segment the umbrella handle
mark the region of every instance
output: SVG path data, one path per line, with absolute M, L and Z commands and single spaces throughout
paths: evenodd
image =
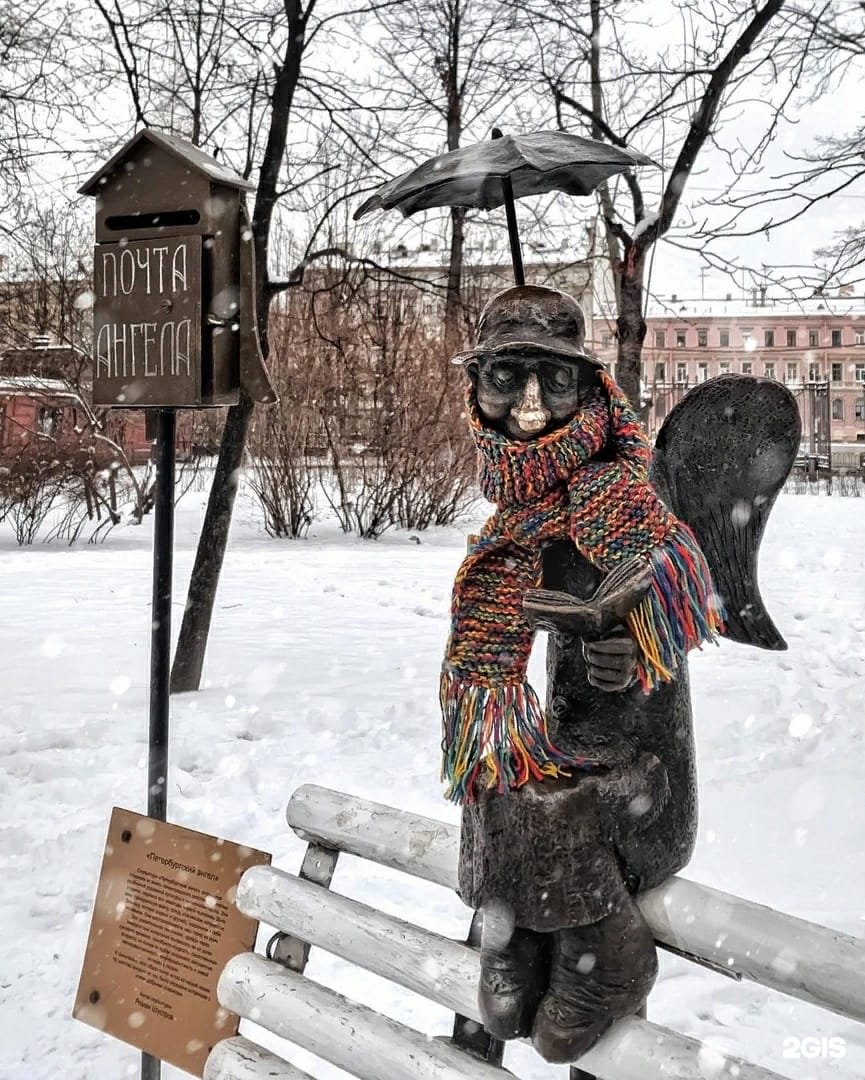
M 502 186 L 514 276 L 516 285 L 520 286 L 525 284 L 525 279 L 521 247 L 518 230 L 512 182 L 509 176 L 502 176 Z M 493 128 L 490 136 L 494 139 L 502 138 L 504 133 L 498 128 Z

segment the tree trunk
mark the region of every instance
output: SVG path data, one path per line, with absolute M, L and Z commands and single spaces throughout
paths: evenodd
M 645 253 L 628 244 L 621 266 L 613 269 L 619 281 L 619 308 L 617 320 L 618 342 L 616 377 L 618 383 L 625 393 L 636 411 L 641 412 L 640 386 L 642 345 L 646 331 L 646 325 L 643 315 L 643 278 Z
M 247 434 L 254 407 L 252 399 L 241 389 L 239 404 L 228 409 L 222 437 L 217 465 L 208 501 L 203 529 L 196 552 L 170 683 L 171 693 L 193 691 L 199 688 L 218 582 L 226 548 Z
M 459 76 L 462 10 L 461 0 L 448 7 L 449 19 L 446 63 L 441 73 L 443 87 L 446 99 L 446 135 L 448 152 L 452 152 L 460 148 L 462 131 L 462 97 Z M 450 209 L 451 235 L 445 316 L 445 344 L 449 352 L 457 351 L 461 336 L 463 251 L 466 208 L 454 206 Z
M 445 337 L 447 349 L 454 352 L 459 346 L 462 329 L 462 294 L 461 290 L 463 262 L 465 209 L 461 207 L 452 207 L 451 212 L 451 235 L 445 315 Z
M 199 688 L 215 598 L 226 548 L 247 435 L 255 403 L 241 386 L 239 404 L 229 408 L 222 437 L 219 456 L 197 550 L 171 676 L 171 692 L 193 691 Z M 258 332 L 264 357 L 268 354 L 268 321 L 272 296 L 267 265 L 268 245 L 273 214 L 277 199 L 278 180 L 284 157 L 294 94 L 299 81 L 305 42 L 306 23 L 317 0 L 309 0 L 305 12 L 299 0 L 285 0 L 289 35 L 282 65 L 276 71 L 267 142 L 262 161 L 253 217 L 253 231 L 255 246 Z

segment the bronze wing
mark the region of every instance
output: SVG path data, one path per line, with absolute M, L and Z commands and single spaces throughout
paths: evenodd
M 692 528 L 709 563 L 715 587 L 727 610 L 725 636 L 734 641 L 772 650 L 786 650 L 786 643 L 765 608 L 756 578 L 759 546 L 772 507 L 793 466 L 801 435 L 801 420 L 794 396 L 778 381 L 728 373 L 692 388 L 667 416 L 656 440 L 651 479 L 662 499 L 677 516 Z

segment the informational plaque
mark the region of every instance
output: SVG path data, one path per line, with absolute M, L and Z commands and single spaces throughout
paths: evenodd
M 115 807 L 112 813 L 83 966 L 73 1016 L 195 1076 L 202 1077 L 206 1058 L 215 1042 L 237 1034 L 239 1018 L 217 1004 L 217 981 L 228 959 L 253 947 L 258 923 L 240 913 L 234 904 L 237 883 L 248 867 L 270 863 L 270 854 Z
M 190 235 L 96 245 L 94 256 L 94 337 L 93 404 L 98 406 L 153 407 L 163 406 L 192 407 L 200 404 L 202 387 L 201 356 L 202 314 L 202 236 Z

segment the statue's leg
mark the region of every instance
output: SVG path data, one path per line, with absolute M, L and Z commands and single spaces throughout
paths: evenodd
M 550 935 L 517 927 L 503 948 L 481 948 L 481 971 L 478 1001 L 484 1028 L 492 1035 L 503 1040 L 527 1036 L 530 1032 L 537 1007 L 548 986 L 550 969 Z
M 628 896 L 619 901 L 617 909 L 597 923 L 556 931 L 553 935 L 549 988 L 538 1007 L 532 1032 L 533 1044 L 542 1057 L 551 1062 L 571 1062 L 585 1054 L 616 1020 L 634 1013 L 642 1006 L 657 976 L 658 962 L 651 932 L 632 897 Z
M 503 1040 L 530 1033 L 535 1012 L 547 1001 L 549 1016 L 536 1022 L 540 1048 L 565 1040 L 565 1050 L 550 1050 L 554 1060 L 573 1060 L 578 1051 L 569 1053 L 570 1040 L 581 1046 L 590 1025 L 599 1028 L 587 1041 L 593 1042 L 612 1020 L 639 1007 L 655 976 L 656 961 L 651 937 L 629 893 L 617 847 L 620 840 L 640 831 L 661 811 L 668 797 L 667 772 L 653 755 L 642 755 L 629 765 L 622 764 L 560 782 L 531 782 L 505 796 L 490 796 L 464 808 L 460 864 L 460 895 L 470 906 L 485 912 L 481 952 L 480 1012 L 487 1032 Z M 587 975 L 578 962 L 585 952 L 597 956 L 596 971 Z

